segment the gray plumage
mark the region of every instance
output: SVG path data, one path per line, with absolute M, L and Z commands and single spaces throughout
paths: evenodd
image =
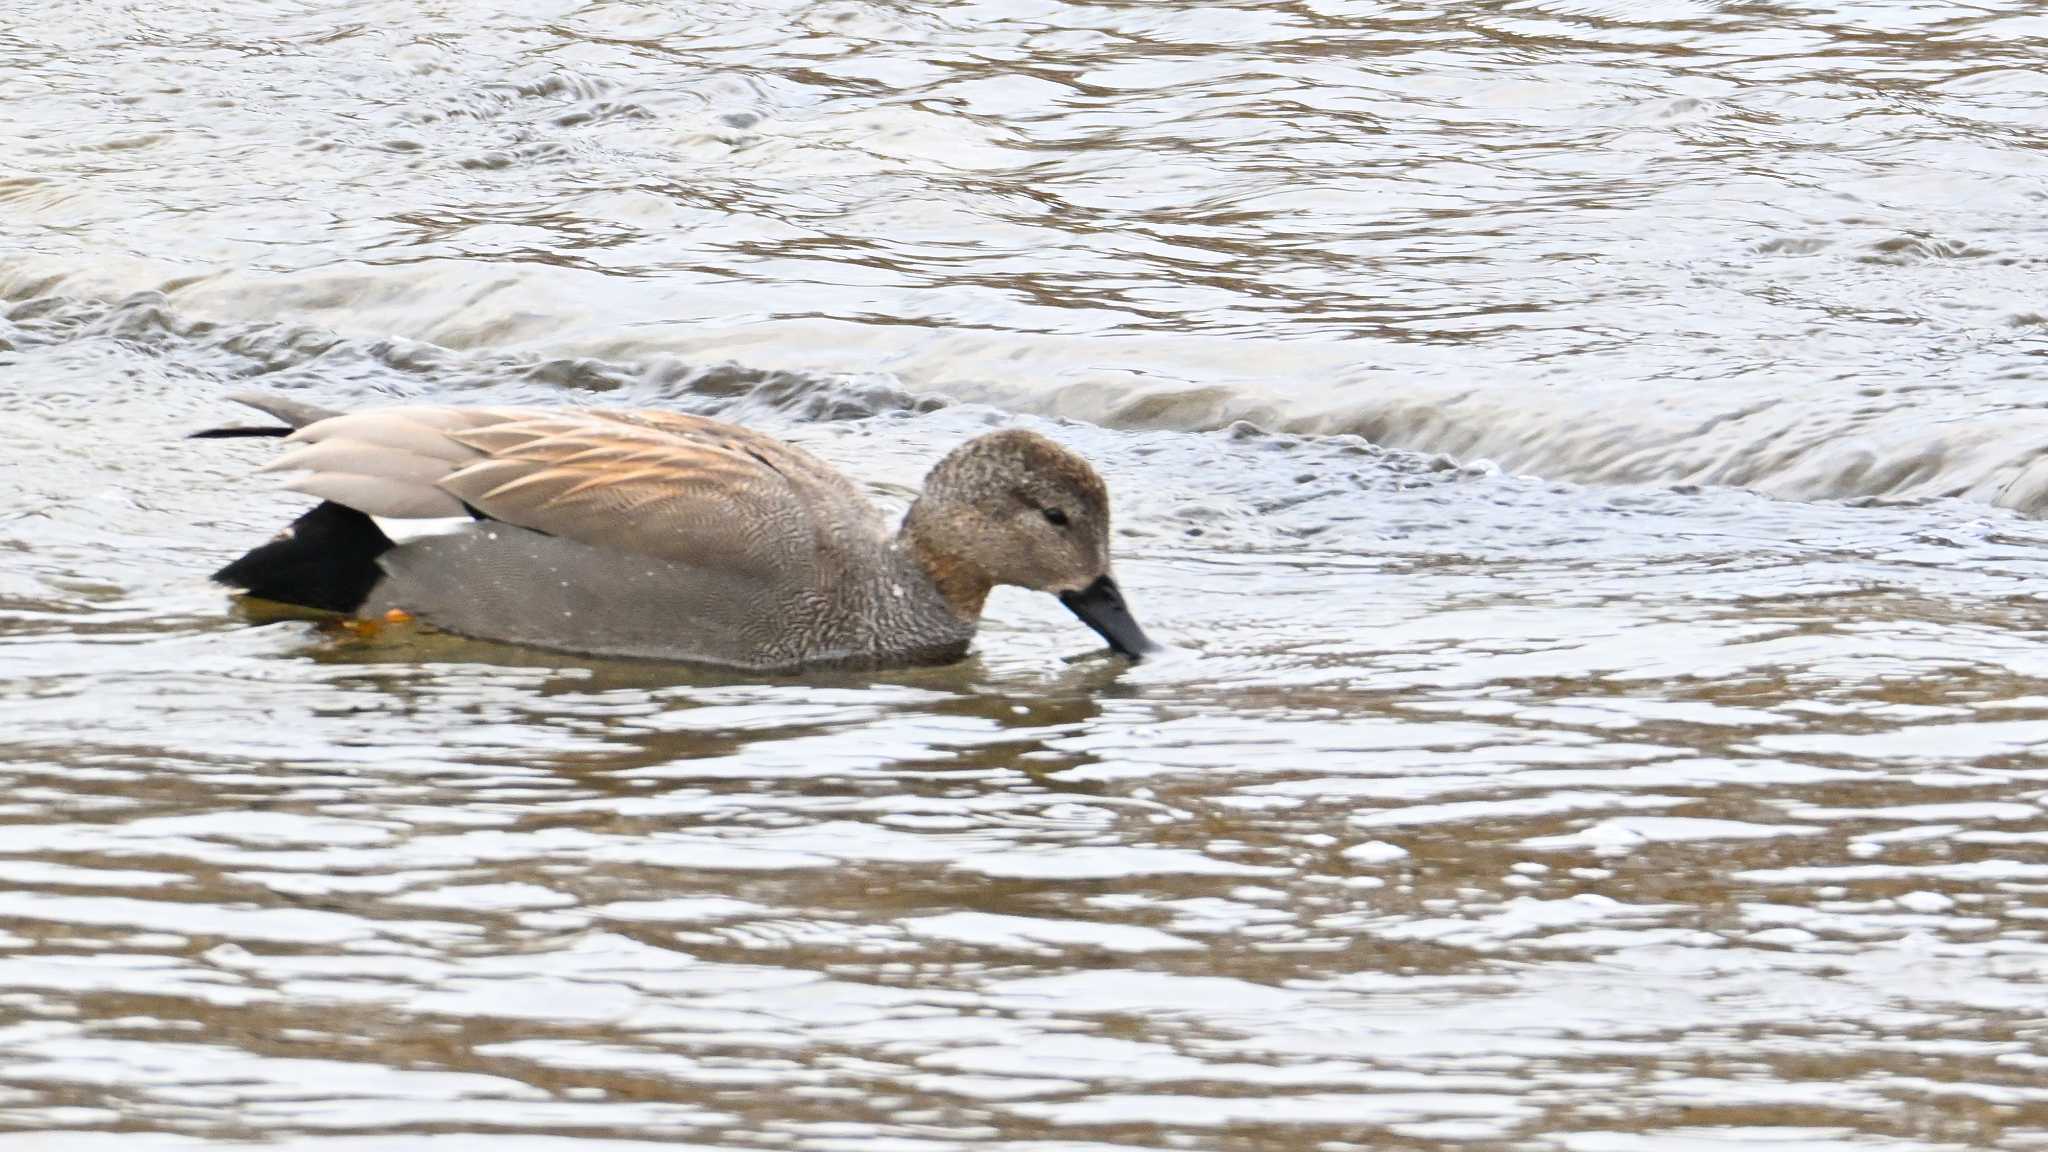
M 1023 429 L 994 432 L 963 445 L 934 468 L 923 494 L 894 532 L 856 486 L 816 456 L 760 433 L 706 418 L 665 412 L 408 406 L 339 414 L 278 396 L 236 396 L 294 426 L 284 453 L 264 470 L 291 473 L 289 488 L 382 519 L 478 517 L 456 532 L 379 547 L 357 615 L 379 618 L 396 609 L 458 634 L 577 652 L 700 662 L 764 671 L 938 663 L 964 656 L 991 585 L 1008 582 L 1055 593 L 1120 651 L 1134 656 L 1149 647 L 1109 577 L 1107 490 L 1085 460 Z

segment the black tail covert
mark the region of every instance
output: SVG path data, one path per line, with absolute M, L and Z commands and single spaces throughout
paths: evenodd
M 323 502 L 297 519 L 286 531 L 216 572 L 212 579 L 262 599 L 337 613 L 353 613 L 359 609 L 383 575 L 376 559 L 395 545 L 368 515 L 332 502 Z

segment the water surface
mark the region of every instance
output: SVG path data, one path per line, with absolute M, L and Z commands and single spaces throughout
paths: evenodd
M 0 450 L 0 1148 L 610 1151 L 654 1147 L 1105 1152 L 1115 1149 L 1923 1150 L 2048 1147 L 2048 657 L 2043 284 L 2043 18 L 2030 6 L 1708 4 L 861 3 L 30 5 L 0 25 Z M 234 416 L 221 394 L 256 386 L 342 406 L 409 399 L 667 406 L 746 419 L 838 461 L 894 509 L 944 450 L 995 423 L 1025 422 L 1095 459 L 1115 493 L 1121 580 L 1170 657 L 1126 669 L 1050 599 L 1003 591 L 968 663 L 894 674 L 763 681 L 251 615 L 204 578 L 304 505 L 251 474 L 270 446 L 177 438 Z

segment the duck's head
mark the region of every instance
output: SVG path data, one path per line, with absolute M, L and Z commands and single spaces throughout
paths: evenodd
M 1155 649 L 1126 607 L 1110 567 L 1108 490 L 1086 460 L 1043 436 L 1021 429 L 1008 429 L 981 436 L 957 448 L 934 467 L 904 526 L 920 560 L 955 611 L 970 619 L 978 616 L 989 588 L 1002 583 L 1052 593 L 1117 652 L 1135 659 Z

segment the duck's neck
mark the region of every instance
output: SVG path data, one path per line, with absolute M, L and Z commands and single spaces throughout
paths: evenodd
M 897 538 L 900 549 L 936 590 L 956 617 L 970 624 L 977 622 L 993 584 L 980 567 L 962 556 L 958 550 L 947 547 L 945 542 L 959 530 L 944 511 L 934 509 L 929 499 L 920 498 L 906 514 Z

